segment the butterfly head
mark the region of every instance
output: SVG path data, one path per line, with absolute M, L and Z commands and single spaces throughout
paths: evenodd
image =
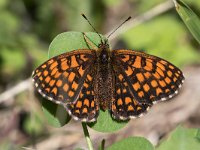
M 101 42 L 98 46 L 99 49 L 109 49 L 108 39 L 105 39 L 101 38 Z
M 102 63 L 107 63 L 109 59 L 110 55 L 109 48 L 108 40 L 107 39 L 105 40 L 101 39 L 101 43 L 98 45 L 98 49 L 99 59 Z

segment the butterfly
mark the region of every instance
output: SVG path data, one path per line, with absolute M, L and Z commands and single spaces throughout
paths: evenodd
M 102 39 L 97 49 L 80 49 L 67 52 L 51 58 L 34 70 L 32 77 L 37 91 L 44 97 L 58 104 L 62 104 L 70 115 L 76 120 L 80 120 L 84 122 L 92 122 L 96 121 L 100 109 L 109 111 L 112 117 L 117 120 L 127 120 L 133 118 L 142 116 L 152 105 L 160 101 L 168 100 L 178 93 L 178 91 L 184 81 L 184 77 L 182 71 L 174 65 L 167 61 L 161 58 L 141 52 L 133 50 L 122 49 L 116 50 L 110 50 L 107 39 L 105 40 Z

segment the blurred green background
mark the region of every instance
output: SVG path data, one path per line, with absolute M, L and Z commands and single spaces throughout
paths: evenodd
M 0 0 L 0 93 L 12 87 L 16 84 L 30 77 L 32 72 L 36 67 L 47 59 L 48 46 L 55 36 L 62 32 L 71 31 L 80 31 L 82 32 L 93 31 L 89 24 L 84 20 L 80 14 L 83 13 L 88 17 L 95 28 L 102 34 L 108 33 L 123 21 L 129 16 L 136 17 L 140 15 L 163 2 L 167 0 L 150 0 L 152 1 L 143 0 L 59 0 Z M 176 12 L 175 8 L 172 8 L 144 23 L 121 34 L 111 42 L 112 48 L 123 48 L 141 50 L 145 51 L 149 53 L 166 59 L 178 66 L 182 68 L 187 65 L 196 64 L 200 62 L 200 46 L 194 39 Z M 29 100 L 26 93 L 22 93 L 15 97 L 11 105 L 10 103 L 0 104 L 0 112 L 4 112 L 5 108 L 12 117 L 14 112 L 22 121 L 22 123 L 17 124 L 17 129 L 19 128 L 28 138 L 21 141 L 10 142 L 9 137 L 5 138 L 5 132 L 0 139 L 0 144 L 1 144 L 8 149 L 17 145 L 27 145 L 30 141 L 29 129 L 33 128 L 37 136 L 49 133 L 41 131 L 46 127 L 40 113 L 33 116 L 37 123 L 24 123 L 24 118 L 30 118 L 30 111 L 27 107 Z M 195 12 L 198 16 L 200 13 L 200 1 L 194 0 L 184 0 Z M 6 125 L 10 122 L 6 120 L 4 125 Z M 17 111 L 10 111 L 10 109 L 15 110 L 16 107 Z M 120 28 L 126 28 L 126 25 L 125 25 Z M 33 111 L 37 112 L 37 108 Z

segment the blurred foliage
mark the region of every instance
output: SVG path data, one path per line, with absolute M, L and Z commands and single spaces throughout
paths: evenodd
M 105 26 L 106 17 L 113 17 L 108 15 L 108 12 L 126 2 L 118 0 L 117 1 L 111 0 L 106 1 L 88 0 L 84 1 L 78 0 L 63 0 L 53 1 L 45 0 L 41 1 L 37 0 L 21 0 L 17 1 L 7 0 L 1 0 L 0 5 L 0 66 L 1 70 L 0 74 L 0 89 L 5 88 L 7 84 L 12 84 L 18 80 L 29 77 L 33 69 L 42 62 L 47 59 L 47 48 L 49 44 L 56 35 L 64 31 L 74 30 L 75 31 L 93 31 L 86 21 L 81 17 L 80 13 L 85 13 L 97 29 L 99 31 L 103 30 L 103 26 Z M 194 52 L 196 44 L 191 37 L 176 14 L 171 11 L 167 12 L 165 16 L 160 16 L 160 18 L 156 18 L 124 34 L 128 37 L 124 39 L 128 44 L 131 49 L 145 48 L 148 52 L 162 57 L 163 56 L 178 65 L 184 65 L 184 63 L 191 63 L 196 60 L 198 51 Z M 154 0 L 150 1 L 140 0 L 127 0 L 127 2 L 132 8 L 127 16 L 132 15 L 133 17 L 146 11 L 165 0 Z M 185 0 L 195 11 L 198 15 L 199 13 L 198 6 L 200 6 L 200 2 L 195 0 Z M 173 27 L 169 31 L 164 29 L 169 26 Z M 162 41 L 156 42 L 159 35 Z M 187 53 L 179 53 L 180 50 Z M 148 33 L 147 37 L 142 37 Z M 116 19 L 116 23 L 120 22 Z M 164 55 L 168 52 L 167 56 Z M 3 81 L 2 79 L 6 77 Z
M 144 0 L 129 0 L 134 2 L 136 1 L 138 4 L 138 12 L 143 12 L 163 2 L 166 2 L 166 0 L 152 0 L 150 1 Z M 192 0 L 184 0 L 184 2 L 185 2 L 193 7 L 193 6 L 197 8 L 199 8 L 200 6 L 200 1 Z
M 40 135 L 42 132 L 43 127 L 42 123 L 44 123 L 41 119 L 41 118 L 38 113 L 31 113 L 30 116 L 28 116 L 23 125 L 24 125 L 24 128 L 26 132 L 30 135 L 35 135 L 33 136 Z
M 88 0 L 84 1 L 78 0 L 63 0 L 53 1 L 45 0 L 41 1 L 37 0 L 21 0 L 17 1 L 5 0 L 1 0 L 0 5 L 0 65 L 1 70 L 0 89 L 5 88 L 8 83 L 11 84 L 19 80 L 30 76 L 33 69 L 42 62 L 47 59 L 47 48 L 49 44 L 56 35 L 64 31 L 74 30 L 75 31 L 93 31 L 86 21 L 81 17 L 80 13 L 85 13 L 94 25 L 99 31 L 103 30 L 103 26 L 107 23 L 104 21 L 106 16 L 111 17 L 107 15 L 112 7 L 117 7 L 126 2 L 120 0 L 116 1 L 112 0 L 106 1 Z M 178 65 L 184 65 L 184 63 L 191 63 L 195 61 L 198 56 L 194 51 L 196 43 L 191 40 L 193 40 L 176 14 L 175 14 L 173 10 L 168 12 L 166 16 L 161 16 L 136 28 L 125 34 L 124 39 L 128 44 L 131 49 L 145 48 L 148 52 L 162 57 L 163 56 Z M 148 1 L 142 0 L 127 0 L 127 4 L 132 5 L 132 9 L 127 16 L 132 15 L 131 11 L 133 11 L 133 17 L 144 12 L 157 5 L 162 1 L 158 0 Z M 200 6 L 200 2 L 195 0 L 186 0 L 191 6 L 195 10 Z M 169 31 L 164 29 L 169 26 L 173 27 Z M 187 53 L 180 53 L 181 50 Z M 159 38 L 160 42 L 155 42 Z M 200 13 L 196 10 L 197 15 Z M 120 22 L 116 19 L 116 23 Z M 3 81 L 2 79 L 6 77 Z
M 173 63 L 178 66 L 181 66 L 199 61 L 199 56 L 200 58 L 199 52 L 195 50 L 195 49 L 190 43 L 186 33 L 189 32 L 185 28 L 183 24 L 179 23 L 175 18 L 168 15 L 164 15 L 160 17 L 159 17 L 137 27 L 124 34 L 123 37 L 125 41 L 128 45 L 128 48 L 133 48 L 137 50 L 143 50 L 147 52 L 148 53 L 158 56 L 167 60 Z
M 142 137 L 128 137 L 130 138 L 126 138 L 116 143 L 115 143 L 107 148 L 107 150 L 128 150 L 132 149 L 137 150 L 154 150 L 154 147 L 153 146 L 149 141 Z
M 200 145 L 200 143 L 197 139 L 196 137 L 198 130 L 199 129 L 187 129 L 180 126 L 179 126 L 171 133 L 167 140 L 163 141 L 162 142 L 158 147 L 156 150 L 168 150 L 172 149 L 181 150 L 195 150 L 199 149 Z
M 200 143 L 200 129 L 198 129 L 196 136 L 197 139 Z

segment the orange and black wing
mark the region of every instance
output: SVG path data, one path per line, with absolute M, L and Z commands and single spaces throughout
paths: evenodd
M 141 52 L 137 52 L 132 50 L 115 50 L 112 52 L 112 56 L 113 64 L 116 66 L 120 69 L 123 76 L 128 83 L 130 89 L 134 96 L 134 97 L 138 102 L 143 103 L 153 103 L 160 100 L 165 100 L 174 96 L 178 91 L 178 90 L 181 86 L 184 80 L 184 78 L 183 74 L 180 69 L 179 69 L 175 66 L 167 61 L 158 57 L 146 54 Z
M 128 119 L 142 116 L 148 109 L 151 105 L 143 103 L 139 103 L 134 97 L 130 88 L 129 89 L 129 84 L 126 80 L 121 72 L 121 71 L 117 66 L 113 66 L 114 72 L 115 83 L 114 96 L 114 101 L 112 101 L 110 110 L 111 112 L 112 117 L 118 120 L 126 120 Z
M 81 90 L 78 98 L 76 102 L 74 103 L 68 103 L 66 106 L 67 109 L 69 114 L 76 120 L 80 120 L 86 122 L 94 122 L 98 116 L 99 112 L 99 106 L 95 98 L 94 88 L 96 72 L 95 63 L 94 65 L 90 67 L 90 70 L 85 79 Z
M 158 57 L 150 55 L 144 53 L 131 50 L 113 50 L 111 59 L 114 67 L 115 72 L 120 72 L 115 76 L 119 79 L 122 78 L 126 84 L 131 96 L 129 95 L 130 99 L 132 99 L 132 106 L 135 101 L 140 104 L 146 104 L 150 106 L 158 101 L 163 101 L 174 96 L 174 95 L 178 93 L 178 90 L 181 86 L 184 80 L 184 76 L 180 69 L 175 66 L 167 61 Z M 126 99 L 122 100 L 123 104 L 128 103 Z M 119 80 L 117 80 L 115 85 L 119 84 Z
M 65 104 L 71 102 L 76 102 L 83 87 L 83 85 L 88 74 L 90 70 L 91 65 L 93 64 L 96 58 L 96 54 L 95 50 L 76 50 L 74 51 L 65 53 L 54 57 L 50 59 L 37 68 L 33 73 L 32 77 L 36 87 L 38 91 L 41 95 L 54 102 L 58 104 Z

